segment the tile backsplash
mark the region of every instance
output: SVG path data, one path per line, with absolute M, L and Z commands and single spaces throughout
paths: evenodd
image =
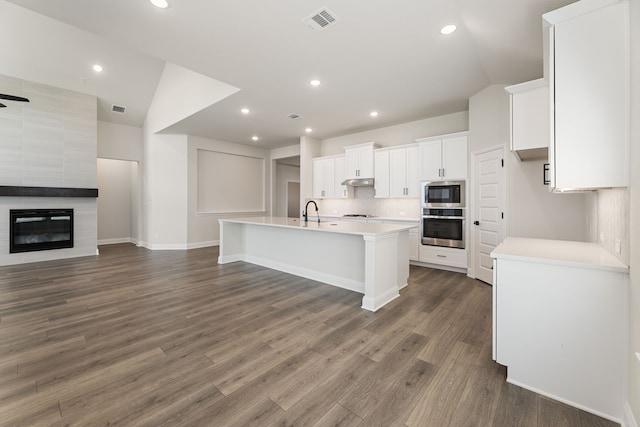
M 420 206 L 418 198 L 410 198 L 378 199 L 374 198 L 374 191 L 373 187 L 356 187 L 348 189 L 350 193 L 349 198 L 341 199 L 323 199 L 317 200 L 320 215 L 330 216 L 335 215 L 340 216 L 346 214 L 366 214 L 379 217 L 392 218 L 402 218 L 418 220 L 420 213 Z
M 595 231 L 595 235 L 591 235 L 591 239 L 599 244 L 623 263 L 629 265 L 630 232 L 629 201 L 629 192 L 627 188 L 614 188 L 612 189 L 605 189 L 597 191 L 593 206 L 591 210 L 593 213 L 590 217 L 590 228 Z M 616 240 L 619 240 L 620 252 L 616 252 Z

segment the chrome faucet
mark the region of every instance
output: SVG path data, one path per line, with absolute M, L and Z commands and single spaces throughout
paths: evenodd
M 303 212 L 304 221 L 305 223 L 308 222 L 308 207 L 310 203 L 313 203 L 314 207 L 315 205 L 315 210 L 318 216 L 318 223 L 320 223 L 320 220 L 318 211 L 318 207 L 315 201 L 311 200 L 310 200 L 306 203 L 305 208 L 305 209 Z

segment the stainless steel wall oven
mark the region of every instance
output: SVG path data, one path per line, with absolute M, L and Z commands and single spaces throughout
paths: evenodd
M 441 246 L 465 249 L 465 208 L 423 208 L 421 222 L 421 244 L 426 245 Z

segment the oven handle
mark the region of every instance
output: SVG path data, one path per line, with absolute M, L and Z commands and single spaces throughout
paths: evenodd
M 427 215 L 423 215 L 422 218 L 425 219 L 465 219 L 464 216 L 439 216 Z

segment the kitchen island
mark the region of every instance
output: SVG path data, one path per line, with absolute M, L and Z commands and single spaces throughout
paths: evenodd
M 414 226 L 406 225 L 331 221 L 327 222 L 309 221 L 278 217 L 251 217 L 245 218 L 220 219 L 220 249 L 218 263 L 223 264 L 238 261 L 244 261 L 318 281 L 364 294 L 361 308 L 375 311 L 399 296 L 399 289 L 407 285 L 409 273 L 408 230 Z

